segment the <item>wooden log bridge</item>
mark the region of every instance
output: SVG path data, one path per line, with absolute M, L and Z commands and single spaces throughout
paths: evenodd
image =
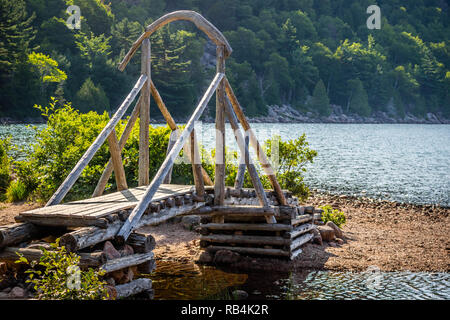
M 0 260 L 11 262 L 16 251 L 33 260 L 40 259 L 39 245 L 45 245 L 40 240 L 43 234 L 58 234 L 61 244 L 69 251 L 81 254 L 81 266 L 95 266 L 106 271 L 111 294 L 118 297 L 123 297 L 143 291 L 151 292 L 151 281 L 142 279 L 132 280 L 140 272 L 148 273 L 156 267 L 152 250 L 155 244 L 150 235 L 139 234 L 137 229 L 143 226 L 155 225 L 179 215 L 198 214 L 202 216 L 200 245 L 211 253 L 226 249 L 245 254 L 295 258 L 301 251 L 300 246 L 311 240 L 314 227 L 312 214 L 306 212 L 288 190 L 282 190 L 270 163 L 250 125 L 225 73 L 225 62 L 233 50 L 223 34 L 201 15 L 192 11 L 175 11 L 155 20 L 136 41 L 120 63 L 119 68 L 122 72 L 136 52 L 141 48 L 141 73 L 134 86 L 101 132 L 92 143 L 44 207 L 20 213 L 16 218 L 16 224 L 0 228 Z M 217 45 L 216 56 L 216 74 L 181 132 L 152 81 L 150 36 L 161 27 L 175 20 L 190 20 Z M 193 122 L 200 119 L 214 93 L 216 97 L 216 148 L 214 177 L 210 177 L 201 164 Z M 151 95 L 173 133 L 165 159 L 154 176 L 149 177 L 149 128 Z M 62 202 L 65 197 L 96 153 L 105 143 L 109 146 L 110 158 L 91 198 L 66 203 Z M 130 188 L 126 179 L 121 153 L 135 124 L 139 125 L 139 150 L 138 187 Z M 227 118 L 230 123 L 243 160 L 232 189 L 225 186 L 225 124 Z M 172 167 L 182 148 L 192 164 L 194 185 L 179 185 L 171 184 Z M 255 150 L 258 162 L 271 185 L 271 189 L 264 189 L 257 171 L 257 164 L 250 156 L 249 145 Z M 138 97 L 127 123 L 120 137 L 116 135 L 116 127 L 136 98 Z M 113 171 L 118 191 L 102 195 Z M 253 188 L 243 188 L 244 170 L 248 171 Z M 241 133 L 241 128 L 246 132 L 245 137 Z

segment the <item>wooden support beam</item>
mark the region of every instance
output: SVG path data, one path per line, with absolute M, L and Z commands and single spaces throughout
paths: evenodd
M 228 42 L 221 32 L 201 15 L 195 11 L 185 10 L 181 10 L 179 11 L 171 12 L 159 18 L 146 27 L 145 31 L 133 45 L 123 59 L 118 68 L 122 72 L 129 61 L 136 51 L 137 51 L 143 40 L 151 36 L 156 31 L 168 23 L 178 20 L 188 20 L 195 24 L 195 26 L 205 33 L 217 46 L 221 45 L 225 46 L 226 52 L 226 58 L 232 53 L 232 49 Z
M 231 126 L 234 132 L 235 137 L 239 148 L 240 148 L 240 153 L 244 156 L 245 164 L 249 173 L 259 201 L 262 206 L 267 207 L 269 206 L 269 202 L 262 184 L 258 175 L 258 173 L 254 165 L 251 161 L 249 154 L 248 143 L 249 145 L 249 136 L 247 135 L 243 139 L 237 120 L 236 115 L 232 108 L 229 101 L 227 99 L 225 106 L 225 111 L 228 118 Z M 276 223 L 275 217 L 271 216 L 267 216 L 266 219 L 267 223 Z
M 219 84 L 224 77 L 224 73 L 217 73 L 191 117 L 180 137 L 172 149 L 170 153 L 166 158 L 150 184 L 141 200 L 134 209 L 122 227 L 117 236 L 126 240 L 133 229 L 134 229 L 142 215 L 151 201 L 169 170 L 194 127 L 194 122 L 198 120 L 205 109 L 211 97 Z
M 203 177 L 201 171 L 202 167 L 201 166 L 201 160 L 199 151 L 197 145 L 196 139 L 195 130 L 193 129 L 190 136 L 190 152 L 191 152 L 190 156 L 191 160 L 194 179 L 195 186 L 196 190 L 196 195 L 201 197 L 205 197 L 206 193 L 205 192 Z
M 130 116 L 122 134 L 119 140 L 119 149 L 121 153 L 138 117 L 140 111 L 140 105 L 142 100 L 142 96 L 140 96 Z M 113 171 L 113 165 L 111 157 L 108 163 L 103 172 L 92 195 L 94 197 L 101 196 L 103 193 L 107 183 Z
M 149 181 L 149 132 L 150 110 L 150 90 L 151 68 L 151 48 L 150 41 L 148 38 L 143 41 L 141 48 L 142 53 L 141 56 L 141 74 L 146 75 L 148 79 L 141 90 L 142 100 L 140 108 L 139 137 L 139 159 L 138 182 L 138 186 L 148 185 Z
M 225 77 L 223 81 L 225 85 L 225 89 L 228 97 L 235 112 L 245 132 L 249 134 L 250 139 L 250 143 L 255 150 L 255 151 L 263 169 L 276 193 L 278 199 L 281 205 L 287 205 L 286 199 L 278 182 L 275 173 L 266 156 L 263 150 L 249 124 L 245 116 L 241 106 L 238 101 L 226 77 Z
M 101 147 L 109 135 L 114 129 L 117 124 L 125 113 L 129 106 L 135 98 L 147 79 L 147 76 L 141 75 L 133 88 L 111 119 L 95 140 L 81 158 L 73 169 L 47 203 L 46 206 L 54 205 L 60 203 L 61 201 L 79 177 L 84 169 L 88 164 L 95 154 Z
M 123 269 L 131 266 L 135 266 L 144 263 L 149 260 L 153 259 L 155 253 L 151 252 L 147 252 L 145 253 L 139 253 L 125 256 L 115 259 L 109 260 L 99 268 L 107 273 L 108 273 Z
M 119 191 L 128 189 L 127 183 L 121 155 L 121 150 L 117 138 L 115 130 L 113 130 L 108 137 L 108 143 L 111 157 L 113 165 L 113 169 L 115 174 L 115 178 L 117 186 L 117 190 Z
M 174 145 L 177 139 L 178 135 L 178 131 L 176 130 L 175 130 L 171 132 L 168 145 L 166 152 L 166 157 L 170 152 Z M 163 183 L 165 184 L 169 184 L 171 183 L 171 179 L 173 167 L 173 165 L 164 179 Z
M 216 89 L 216 116 L 215 121 L 216 137 L 215 160 L 214 198 L 214 205 L 224 205 L 225 187 L 225 88 L 222 81 Z M 225 67 L 224 46 L 221 45 L 216 48 L 216 73 L 225 73 Z
M 175 122 L 167 108 L 164 103 L 158 91 L 151 81 L 151 92 L 154 99 L 164 118 L 172 131 L 178 132 L 178 128 Z M 205 184 L 209 186 L 213 186 L 213 183 L 211 179 L 208 174 L 202 166 L 201 169 L 202 175 Z M 190 156 L 190 152 L 187 144 L 186 146 L 185 151 L 189 158 Z M 167 155 L 170 150 L 172 146 L 168 147 Z M 164 180 L 169 182 L 163 182 L 165 183 L 170 183 L 170 180 L 170 179 Z M 172 166 L 168 176 L 170 177 L 172 169 Z M 192 159 L 189 160 L 192 162 Z

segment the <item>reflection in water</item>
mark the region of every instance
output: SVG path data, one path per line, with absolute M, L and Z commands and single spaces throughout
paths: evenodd
M 188 299 L 194 300 L 199 299 L 215 298 L 220 299 L 227 299 L 231 297 L 225 293 L 228 287 L 240 286 L 247 281 L 247 274 L 230 273 L 224 272 L 213 267 L 197 265 L 193 263 L 188 263 L 169 261 L 157 261 L 157 268 L 149 277 L 153 280 L 154 299 L 158 300 L 175 299 L 181 300 Z
M 241 289 L 249 293 L 248 299 L 293 299 L 297 300 L 326 299 L 381 299 L 385 300 L 396 299 L 434 300 L 439 299 L 450 300 L 450 273 L 406 272 L 359 272 L 305 271 L 289 275 L 275 272 L 255 272 L 248 274 L 232 272 L 226 272 L 210 266 L 201 266 L 191 263 L 185 263 L 169 261 L 157 261 L 157 270 L 149 276 L 153 281 L 153 286 L 155 293 L 155 299 L 231 299 L 230 290 L 235 289 Z

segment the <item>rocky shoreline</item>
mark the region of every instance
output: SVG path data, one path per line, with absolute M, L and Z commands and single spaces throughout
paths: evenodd
M 267 116 L 248 117 L 249 122 L 258 123 L 337 123 L 348 124 L 352 123 L 359 124 L 450 124 L 450 119 L 447 119 L 440 114 L 428 113 L 423 117 L 418 117 L 408 113 L 402 118 L 396 117 L 392 113 L 378 111 L 368 117 L 363 117 L 357 114 L 346 114 L 342 111 L 342 107 L 337 105 L 331 105 L 332 111 L 331 115 L 327 117 L 320 117 L 310 112 L 302 113 L 295 109 L 289 105 L 274 105 L 269 107 Z M 41 118 L 28 118 L 21 120 L 14 119 L 8 117 L 0 118 L 0 125 L 19 124 L 45 124 L 45 120 Z M 201 117 L 202 121 L 206 123 L 214 123 L 215 119 L 207 114 Z M 160 117 L 150 119 L 150 123 L 155 124 L 159 124 L 164 123 L 164 118 Z M 184 117 L 173 117 L 177 123 L 187 123 L 188 116 Z

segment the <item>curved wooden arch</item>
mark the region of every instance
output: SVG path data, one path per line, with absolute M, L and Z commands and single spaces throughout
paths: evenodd
M 148 26 L 147 26 L 145 31 L 132 46 L 119 65 L 119 70 L 123 71 L 128 63 L 143 41 L 145 39 L 149 37 L 160 28 L 173 21 L 182 20 L 190 21 L 195 24 L 197 28 L 204 32 L 217 46 L 224 46 L 225 56 L 226 58 L 232 53 L 232 49 L 225 37 L 214 25 L 197 12 L 188 10 L 180 10 L 165 15 L 156 20 Z

